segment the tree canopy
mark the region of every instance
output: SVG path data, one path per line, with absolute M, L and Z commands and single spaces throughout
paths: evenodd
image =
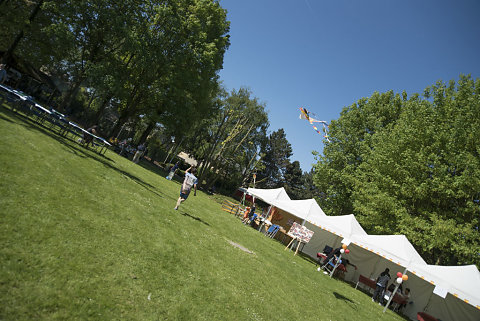
M 406 93 L 375 93 L 369 98 L 363 99 L 343 110 L 339 119 L 331 124 L 329 133 L 331 142 L 327 144 L 315 167 L 315 183 L 326 196 L 319 201 L 329 215 L 340 215 L 354 213 L 367 232 L 371 234 L 405 234 L 428 263 L 448 265 L 480 263 L 480 235 L 479 231 L 480 215 L 480 148 L 478 144 L 480 137 L 480 79 L 475 81 L 469 76 L 461 76 L 457 84 L 453 80 L 446 84 L 440 81 L 425 90 L 423 99 L 417 93 L 408 98 Z

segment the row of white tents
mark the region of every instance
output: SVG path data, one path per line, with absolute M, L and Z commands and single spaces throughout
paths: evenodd
M 316 259 L 317 252 L 321 252 L 325 245 L 335 248 L 344 243 L 349 243 L 350 252 L 346 257 L 350 262 L 356 265 L 357 269 L 348 267 L 344 280 L 356 283 L 361 275 L 371 278 L 376 278 L 387 266 L 390 270 L 393 277 L 398 272 L 409 275 L 409 279 L 403 284 L 403 288 L 410 288 L 412 303 L 407 305 L 404 312 L 410 319 L 416 320 L 417 313 L 422 311 L 432 315 L 443 321 L 467 320 L 480 321 L 480 273 L 475 265 L 459 266 L 440 266 L 427 264 L 404 235 L 368 235 L 358 222 L 353 214 L 341 216 L 327 216 L 314 199 L 302 200 L 291 200 L 283 188 L 275 189 L 260 189 L 248 188 L 247 193 L 267 203 L 300 219 L 301 223 L 314 232 L 311 241 L 303 247 L 302 252 Z

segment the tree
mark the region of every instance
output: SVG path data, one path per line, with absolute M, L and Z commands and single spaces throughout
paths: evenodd
M 331 215 L 346 215 L 354 212 L 352 194 L 354 187 L 356 170 L 363 161 L 371 149 L 371 138 L 378 132 L 390 127 L 398 119 L 403 101 L 400 95 L 389 92 L 380 94 L 376 92 L 369 98 L 360 99 L 357 103 L 343 109 L 339 119 L 330 123 L 329 130 L 330 142 L 326 142 L 323 155 L 317 155 L 318 162 L 315 166 L 314 181 L 318 189 L 326 196 L 319 201 L 322 208 Z
M 480 167 L 479 148 L 475 146 L 480 136 L 480 101 L 478 97 L 479 81 L 475 84 L 471 78 L 462 76 L 457 87 L 452 81 L 448 86 L 440 82 L 427 90 L 433 98 L 433 102 L 418 99 L 416 95 L 406 103 L 400 119 L 390 131 L 385 131 L 376 137 L 373 152 L 360 168 L 354 195 L 355 207 L 359 214 L 359 219 L 368 229 L 378 233 L 404 233 L 429 263 L 447 265 L 479 263 L 478 250 L 480 246 L 480 237 L 478 231 L 480 220 L 479 192 L 480 184 Z M 379 221 L 388 219 L 388 226 L 382 226 Z
M 290 163 L 286 166 L 284 177 L 285 180 L 284 187 L 287 193 L 291 199 L 297 200 L 301 199 L 305 199 L 304 184 L 302 172 L 299 161 L 295 161 Z
M 199 126 L 187 144 L 195 158 L 200 161 L 202 165 L 199 171 L 199 176 L 201 183 L 204 179 L 207 181 L 206 188 L 210 187 L 220 178 L 231 181 L 236 181 L 235 188 L 247 179 L 254 170 L 257 162 L 261 143 L 265 140 L 268 123 L 268 118 L 264 104 L 260 103 L 257 98 L 251 97 L 252 93 L 247 88 L 241 88 L 237 91 L 233 90 L 228 94 L 221 92 L 216 104 L 217 112 L 214 116 L 206 120 Z
M 292 148 L 286 137 L 284 130 L 281 128 L 270 135 L 266 143 L 263 147 L 264 156 L 262 160 L 264 168 L 261 172 L 258 173 L 258 179 L 259 187 L 266 188 L 275 188 L 282 187 L 285 182 L 285 174 L 288 164 L 290 164 L 290 158 L 292 155 Z
M 3 63 L 9 64 L 12 58 L 13 54 L 19 43 L 25 35 L 25 30 L 31 27 L 32 23 L 39 12 L 44 0 L 39 0 L 33 7 L 24 26 L 20 26 L 20 27 L 15 36 L 13 40 L 9 45 L 5 53 L 2 58 Z M 22 6 L 26 4 L 26 2 L 21 2 L 17 8 Z M 8 3 L 4 4 L 8 6 Z
M 453 265 L 460 264 L 480 264 L 478 253 L 480 246 L 479 226 L 480 222 L 480 150 L 477 143 L 480 138 L 480 80 L 473 81 L 470 76 L 461 76 L 457 85 L 453 80 L 448 85 L 440 81 L 425 90 L 425 100 L 414 94 L 408 100 L 405 94 L 390 101 L 398 107 L 388 123 L 383 123 L 381 100 L 369 99 L 362 107 L 345 110 L 336 124 L 349 125 L 338 132 L 338 127 L 330 131 L 332 142 L 316 167 L 321 172 L 315 174 L 315 182 L 321 182 L 322 187 L 327 186 L 328 178 L 321 178 L 322 174 L 330 174 L 329 178 L 340 177 L 346 182 L 346 189 L 327 188 L 325 204 L 335 204 L 335 200 L 343 199 L 356 215 L 359 221 L 369 234 L 405 234 L 426 261 L 431 264 Z M 349 123 L 344 120 L 355 118 L 364 119 L 368 116 L 375 116 L 374 110 L 382 124 L 373 131 L 360 130 L 360 126 L 354 122 Z M 337 152 L 350 141 L 355 143 L 346 155 Z M 343 133 L 356 131 L 359 135 L 347 138 Z M 380 106 L 367 106 L 373 102 Z M 342 163 L 330 160 L 343 159 Z M 344 155 L 350 157 L 346 162 Z

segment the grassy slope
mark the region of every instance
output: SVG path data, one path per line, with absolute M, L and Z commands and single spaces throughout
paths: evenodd
M 373 304 L 368 296 L 346 284 L 319 273 L 310 262 L 283 250 L 282 245 L 243 225 L 237 219 L 222 211 L 220 205 L 205 194 L 191 195 L 178 211 L 173 211 L 180 184 L 170 181 L 111 152 L 102 157 L 69 140 L 64 139 L 11 112 L 0 106 L 0 243 L 0 320 L 58 319 L 79 320 L 91 319 L 104 320 L 118 319 L 160 320 L 402 320 L 389 310 L 384 315 L 380 306 Z M 229 244 L 229 239 L 256 253 L 251 255 Z

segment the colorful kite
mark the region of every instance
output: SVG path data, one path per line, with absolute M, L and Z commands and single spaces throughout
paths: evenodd
M 321 123 L 323 126 L 323 137 L 329 142 L 330 142 L 329 137 L 327 132 L 328 128 L 328 123 L 325 121 L 318 120 L 313 118 L 312 116 L 313 114 L 309 112 L 304 108 L 300 107 L 301 114 L 300 114 L 299 118 L 302 119 L 309 121 L 312 125 L 314 129 L 318 134 L 322 134 L 314 124 L 315 123 Z

